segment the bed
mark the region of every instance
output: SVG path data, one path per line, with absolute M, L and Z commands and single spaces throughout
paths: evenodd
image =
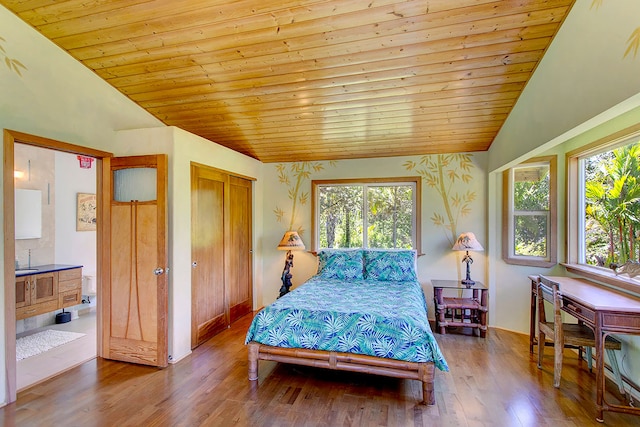
M 303 284 L 257 313 L 247 333 L 249 380 L 258 380 L 258 360 L 264 360 L 418 380 L 422 382 L 422 404 L 435 404 L 434 387 L 435 368 L 448 372 L 448 365 L 439 348 L 428 323 L 425 297 L 416 275 L 414 250 L 359 250 L 327 250 L 318 252 L 318 273 Z

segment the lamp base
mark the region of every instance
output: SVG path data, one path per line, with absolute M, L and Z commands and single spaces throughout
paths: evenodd
M 468 287 L 470 287 L 476 283 L 472 280 L 470 276 L 470 266 L 473 262 L 473 261 L 467 250 L 466 253 L 462 261 L 466 263 L 466 278 L 462 280 L 461 279 L 461 283 Z
M 476 282 L 470 279 L 464 279 L 460 281 L 462 282 L 461 283 L 469 287 L 475 285 Z
M 278 298 L 283 296 L 290 292 L 290 288 L 292 285 L 291 279 L 293 275 L 290 273 L 290 269 L 293 265 L 293 255 L 290 249 L 286 254 L 285 265 L 281 277 L 282 285 L 280 289 Z

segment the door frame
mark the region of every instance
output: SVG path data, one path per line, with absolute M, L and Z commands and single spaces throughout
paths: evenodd
M 3 190 L 4 222 L 4 286 L 5 356 L 6 385 L 5 390 L 7 404 L 16 401 L 17 397 L 16 327 L 15 310 L 15 286 L 7 286 L 15 281 L 15 224 L 14 201 L 15 182 L 13 174 L 14 170 L 14 144 L 19 143 L 69 153 L 94 157 L 96 161 L 97 241 L 97 274 L 97 290 L 100 294 L 100 273 L 105 267 L 102 263 L 101 250 L 103 237 L 101 216 L 104 211 L 101 203 L 102 183 L 102 159 L 106 157 L 113 157 L 112 153 L 7 129 L 3 130 Z M 101 330 L 97 327 L 97 353 L 101 354 Z M 101 309 L 97 306 L 96 313 L 98 325 L 101 320 Z

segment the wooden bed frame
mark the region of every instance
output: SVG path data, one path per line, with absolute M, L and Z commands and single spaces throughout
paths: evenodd
M 284 348 L 265 345 L 253 341 L 248 344 L 248 366 L 249 380 L 254 381 L 258 380 L 258 360 L 269 360 L 284 363 L 303 365 L 307 366 L 364 373 L 400 378 L 418 380 L 422 382 L 422 404 L 435 405 L 434 385 L 435 367 L 434 362 L 411 362 L 370 356 L 357 354 L 296 348 Z

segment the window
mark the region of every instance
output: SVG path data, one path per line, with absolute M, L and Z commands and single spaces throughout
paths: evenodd
M 637 262 L 640 257 L 640 200 L 640 125 L 636 125 L 582 147 L 567 154 L 567 262 L 565 266 L 568 271 L 634 292 L 638 292 L 640 278 L 617 274 L 609 267 L 613 263 L 620 266 L 629 260 Z
M 546 267 L 554 266 L 557 260 L 556 231 L 556 157 L 545 157 L 531 160 L 508 170 L 503 175 L 504 186 L 503 231 L 503 259 L 508 263 L 513 264 Z
M 640 257 L 640 131 L 629 135 L 592 145 L 580 151 L 569 153 L 570 189 L 574 191 L 575 209 L 569 209 L 569 214 L 575 225 L 575 230 L 570 231 L 570 240 L 569 261 L 580 265 L 598 267 L 608 271 L 612 264 L 621 265 L 630 260 L 637 261 Z
M 420 178 L 416 177 L 361 180 L 334 180 L 312 181 L 313 239 L 313 250 L 328 248 L 413 248 L 419 251 L 420 223 Z

